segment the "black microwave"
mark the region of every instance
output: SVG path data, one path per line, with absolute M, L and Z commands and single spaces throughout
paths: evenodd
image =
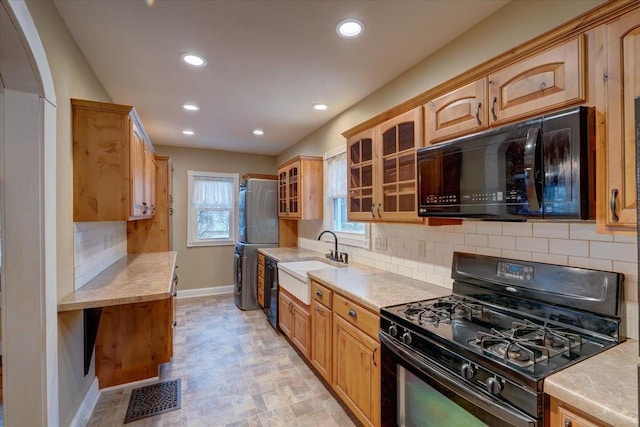
M 594 110 L 587 107 L 577 107 L 568 110 L 498 128 L 419 149 L 417 155 L 419 216 L 521 221 L 531 218 L 580 219 L 593 219 L 595 212 L 595 192 L 594 179 L 595 139 Z

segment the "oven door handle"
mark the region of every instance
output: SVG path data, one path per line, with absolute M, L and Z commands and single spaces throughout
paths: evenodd
M 524 414 L 519 413 L 514 410 L 508 409 L 498 404 L 489 398 L 477 392 L 470 388 L 466 387 L 453 377 L 430 363 L 426 360 L 417 356 L 411 351 L 398 344 L 381 332 L 379 336 L 381 343 L 400 358 L 407 361 L 410 365 L 422 372 L 451 390 L 458 395 L 496 417 L 516 426 L 525 426 L 536 427 L 536 420 Z

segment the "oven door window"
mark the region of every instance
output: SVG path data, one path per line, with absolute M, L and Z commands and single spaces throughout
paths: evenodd
M 398 393 L 398 427 L 422 427 L 433 426 L 466 427 L 486 426 L 489 425 L 482 421 L 458 402 L 455 394 L 445 391 L 440 391 L 435 387 L 427 383 L 400 365 L 397 365 Z

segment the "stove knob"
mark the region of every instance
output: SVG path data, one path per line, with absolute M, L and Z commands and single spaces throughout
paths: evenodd
M 466 379 L 471 380 L 474 376 L 476 372 L 472 365 L 468 363 L 464 363 L 461 367 L 461 375 Z
M 411 344 L 412 340 L 412 338 L 409 332 L 405 332 L 402 336 L 402 339 L 403 343 L 407 344 L 407 345 Z
M 488 392 L 494 395 L 495 395 L 499 394 L 502 390 L 502 386 L 497 378 L 493 377 L 489 377 L 486 381 L 485 385 Z
M 391 336 L 396 337 L 398 332 L 397 329 L 396 325 L 392 324 L 393 325 L 389 326 L 388 331 Z

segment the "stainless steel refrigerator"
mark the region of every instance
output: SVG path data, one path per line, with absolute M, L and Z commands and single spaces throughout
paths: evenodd
M 234 297 L 236 305 L 243 310 L 255 310 L 260 308 L 257 301 L 257 264 L 258 248 L 277 247 L 279 238 L 277 204 L 277 184 L 276 180 L 250 179 L 240 188 L 239 199 L 239 234 L 234 253 Z

